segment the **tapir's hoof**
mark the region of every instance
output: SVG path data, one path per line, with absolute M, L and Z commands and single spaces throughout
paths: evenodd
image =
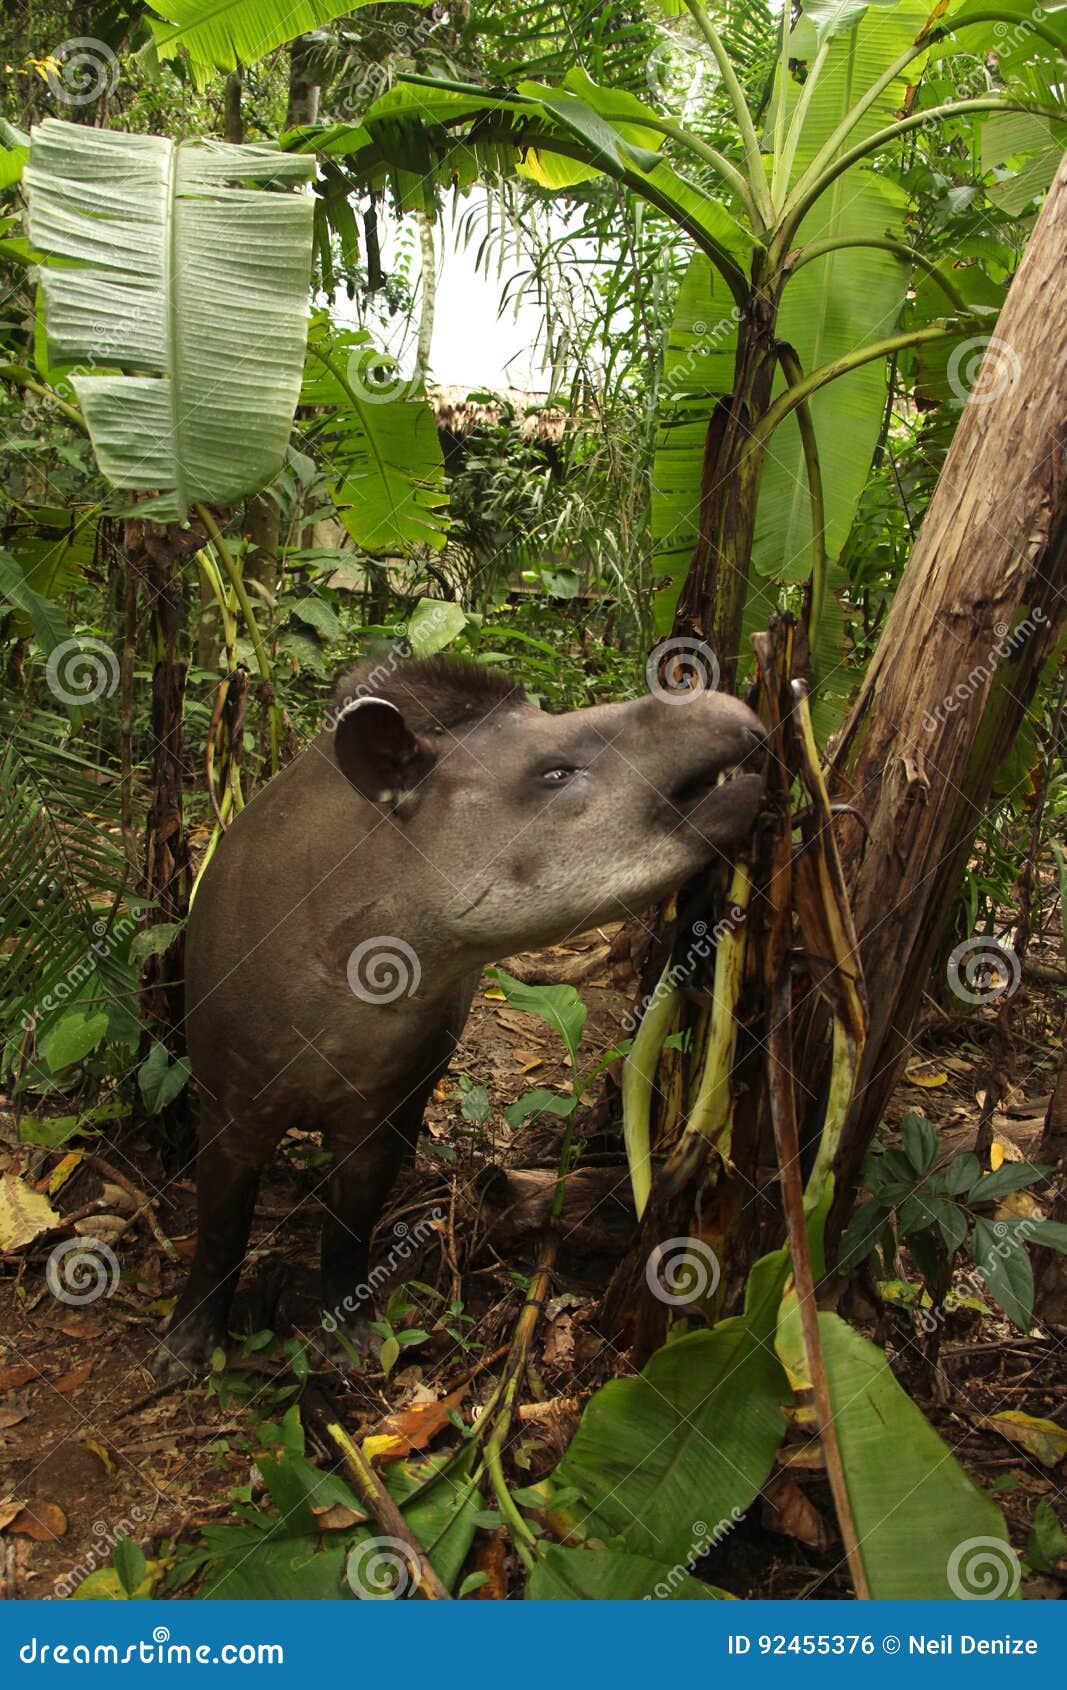
M 158 1383 L 168 1385 L 190 1383 L 207 1371 L 214 1350 L 226 1340 L 204 1325 L 179 1324 L 165 1334 L 148 1363 L 149 1372 Z

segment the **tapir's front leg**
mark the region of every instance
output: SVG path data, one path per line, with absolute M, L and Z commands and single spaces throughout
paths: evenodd
M 197 1174 L 198 1219 L 196 1248 L 190 1272 L 166 1333 L 149 1365 L 153 1376 L 161 1381 L 182 1380 L 205 1369 L 215 1348 L 226 1344 L 229 1311 L 248 1244 L 262 1169 L 274 1146 L 274 1138 L 259 1125 L 252 1132 L 233 1121 L 221 1127 L 209 1113 L 201 1121 Z
M 436 1079 L 435 1073 L 399 1108 L 370 1127 L 361 1127 L 350 1115 L 327 1123 L 326 1140 L 335 1162 L 327 1185 L 321 1247 L 323 1316 L 328 1331 L 338 1327 L 359 1343 L 365 1343 L 374 1313 L 370 1265 L 371 1236 L 403 1164 L 413 1156 L 425 1105 Z

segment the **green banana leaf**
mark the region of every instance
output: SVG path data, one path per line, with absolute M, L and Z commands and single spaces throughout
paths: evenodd
M 331 479 L 331 493 L 340 519 L 355 542 L 373 555 L 405 555 L 421 544 L 440 551 L 446 543 L 448 524 L 444 464 L 434 416 L 421 382 L 402 379 L 391 356 L 377 349 L 366 331 L 333 331 L 324 315 L 312 322 L 301 403 L 314 413 L 305 425 L 308 438 L 322 449 Z
M 529 1579 L 525 1594 L 527 1600 L 657 1600 L 728 1600 L 730 1594 L 695 1578 L 679 1565 L 672 1566 L 649 1558 L 615 1551 L 568 1549 L 553 1545 L 543 1551 Z
M 827 254 L 800 268 L 786 285 L 778 322 L 779 337 L 793 346 L 806 373 L 895 332 L 908 289 L 910 267 L 890 252 L 867 248 L 848 248 Z M 832 562 L 843 547 L 868 475 L 883 416 L 886 393 L 885 363 L 875 361 L 837 379 L 809 401 L 821 468 L 825 510 L 824 544 Z M 877 76 L 915 39 L 929 13 L 925 4 L 905 4 L 869 10 L 846 32 L 834 35 L 805 118 L 794 166 L 795 180 Z M 754 572 L 775 583 L 801 583 L 811 575 L 814 554 L 808 483 L 798 422 L 793 415 L 772 436 L 761 485 L 753 550 Z M 847 171 L 820 197 L 800 227 L 797 245 L 829 238 L 902 238 L 906 199 L 901 189 L 864 166 Z M 875 101 L 848 138 L 849 146 L 888 123 L 904 102 L 905 82 L 915 83 L 922 61 L 918 60 Z M 827 652 L 817 630 L 813 637 L 825 657 L 818 676 L 824 685 L 841 659 L 840 647 Z M 789 105 L 792 110 L 801 90 L 792 87 Z M 779 374 L 775 393 L 787 385 Z
M 699 533 L 699 495 L 708 424 L 718 402 L 731 391 L 737 340 L 737 313 L 732 296 L 704 253 L 696 252 L 690 260 L 680 288 L 669 332 L 659 396 L 657 439 L 652 475 L 651 518 L 655 577 L 663 582 L 653 604 L 658 632 L 670 632 L 676 602 L 690 563 Z
M 999 1507 L 970 1480 L 948 1447 L 896 1381 L 883 1353 L 831 1312 L 819 1315 L 819 1327 L 834 1417 L 860 1549 L 872 1596 L 877 1599 L 969 1599 L 979 1596 L 1016 1596 L 1021 1573 Z
M 101 471 L 117 489 L 154 496 L 137 504 L 137 512 L 161 523 L 184 521 L 196 501 L 223 507 L 265 485 L 282 466 L 299 392 L 306 330 L 313 219 L 311 196 L 294 191 L 313 176 L 313 161 L 269 148 L 131 135 L 48 119 L 34 129 L 26 176 L 31 244 L 63 263 L 43 266 L 41 278 L 50 348 L 57 358 L 108 372 L 71 374 L 71 385 L 85 417 Z
M 196 84 L 203 88 L 215 70 L 231 71 L 238 63 L 251 64 L 290 40 L 361 8 L 369 0 L 149 0 L 160 21 L 149 19 L 158 53 L 171 58 L 182 48 L 188 53 Z M 414 5 L 427 5 L 431 0 L 411 0 Z
M 744 1314 L 718 1323 L 713 1330 L 694 1332 L 657 1350 L 638 1377 L 612 1380 L 588 1403 L 578 1430 L 552 1478 L 552 1484 L 578 1493 L 579 1500 L 565 1504 L 563 1512 L 569 1530 L 579 1538 L 596 1538 L 608 1547 L 662 1566 L 689 1562 L 709 1540 L 716 1541 L 750 1505 L 766 1480 L 786 1427 L 780 1404 L 789 1397 L 788 1380 L 772 1349 L 777 1315 L 787 1269 L 784 1250 L 758 1261 L 750 1276 Z

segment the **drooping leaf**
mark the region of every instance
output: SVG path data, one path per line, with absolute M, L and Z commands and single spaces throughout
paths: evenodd
M 312 200 L 293 190 L 310 180 L 313 161 L 260 145 L 235 147 L 212 141 L 182 142 L 47 119 L 35 128 L 26 173 L 32 243 L 43 252 L 67 262 L 44 266 L 42 280 L 49 343 L 57 355 L 105 371 L 70 376 L 103 474 L 120 490 L 155 495 L 137 504 L 137 512 L 160 522 L 184 522 L 194 501 L 225 506 L 265 485 L 283 464 L 299 389 L 306 329 L 312 230 Z
M 1016 1595 L 1020 1573 L 1000 1511 L 970 1480 L 947 1446 L 894 1378 L 884 1354 L 832 1313 L 819 1315 L 819 1326 L 835 1422 L 860 1549 L 872 1595 L 877 1599 L 961 1599 L 968 1593 L 979 1593 L 990 1562 L 997 1569 L 999 1587 L 990 1594 Z
M 369 0 L 149 0 L 160 21 L 150 19 L 157 49 L 163 57 L 173 57 L 180 48 L 188 52 L 198 86 L 204 87 L 215 70 L 230 71 L 239 63 L 251 64 L 297 36 L 313 31 L 342 15 L 357 11 Z M 414 5 L 428 4 L 430 0 L 413 0 Z
M 1028 1332 L 1032 1323 L 1034 1298 L 1033 1272 L 1025 1242 L 1028 1223 L 1024 1221 L 1013 1227 L 1006 1223 L 977 1219 L 970 1246 L 975 1265 L 990 1294 L 1007 1317 L 1023 1332 Z
M 354 541 L 371 554 L 391 556 L 407 554 L 421 544 L 440 551 L 447 539 L 447 496 L 440 439 L 422 384 L 401 378 L 390 355 L 380 351 L 365 331 L 332 331 L 327 319 L 321 315 L 312 323 L 301 403 L 313 411 L 306 433 L 323 454 L 338 515 Z
M 498 983 L 508 1002 L 516 1008 L 537 1017 L 555 1030 L 564 1042 L 573 1063 L 577 1063 L 577 1057 L 587 1014 L 587 1009 L 576 989 L 568 985 L 527 985 L 499 968 L 487 970 L 487 976 Z
M 786 1253 L 778 1252 L 757 1263 L 750 1276 L 745 1313 L 669 1343 L 654 1353 L 639 1377 L 614 1379 L 591 1398 L 575 1436 L 553 1476 L 553 1483 L 575 1489 L 580 1499 L 567 1509 L 581 1535 L 657 1562 L 687 1561 L 695 1539 L 727 1529 L 751 1504 L 768 1475 L 786 1426 L 780 1406 L 788 1397 L 788 1383 L 772 1346 L 786 1269 Z

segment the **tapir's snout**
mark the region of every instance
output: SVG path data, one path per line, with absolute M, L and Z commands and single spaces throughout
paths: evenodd
M 657 701 L 657 728 L 671 751 L 671 777 L 663 788 L 668 824 L 699 836 L 713 853 L 742 845 L 755 823 L 765 784 L 768 740 L 756 714 L 733 696 L 704 692 L 676 705 Z

